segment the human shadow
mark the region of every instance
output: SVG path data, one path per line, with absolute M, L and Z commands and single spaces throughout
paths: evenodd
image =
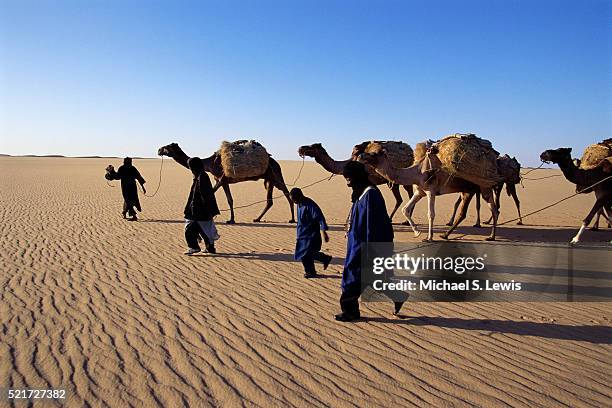
M 473 330 L 529 336 L 534 336 L 553 339 L 583 341 L 598 344 L 612 344 L 612 326 L 592 325 L 575 326 L 552 323 L 541 323 L 537 322 L 475 319 L 467 319 L 423 316 L 419 317 L 400 316 L 396 319 L 377 317 L 364 317 L 361 321 L 389 324 L 402 324 L 414 326 L 433 326 L 467 330 Z
M 246 252 L 244 253 L 217 253 L 212 256 L 219 258 L 234 258 L 243 259 L 258 260 L 271 261 L 294 262 L 299 262 L 295 260 L 293 254 L 287 253 L 266 253 Z M 343 259 L 333 258 L 330 264 L 333 265 L 343 265 Z
M 237 222 L 234 224 L 228 224 L 223 221 L 217 221 L 215 222 L 218 226 L 222 225 L 226 225 L 230 227 L 246 227 L 269 228 L 283 228 L 294 229 L 296 228 L 296 224 L 274 222 L 269 222 L 265 221 L 254 223 L 256 222 Z M 143 219 L 139 222 L 152 223 L 184 224 L 185 220 L 157 219 Z M 336 224 L 328 224 L 329 230 L 332 231 L 344 231 L 344 225 Z
M 184 224 L 185 222 L 185 220 L 178 220 L 158 219 L 142 219 L 138 222 L 147 223 L 155 223 L 180 224 Z
M 241 226 L 263 228 L 284 228 L 295 229 L 297 224 L 282 223 L 262 221 L 263 222 L 238 222 L 232 225 Z M 334 224 L 328 224 L 329 230 L 332 231 L 344 231 L 344 225 Z

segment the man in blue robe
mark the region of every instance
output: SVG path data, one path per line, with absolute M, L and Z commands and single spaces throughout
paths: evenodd
M 295 260 L 301 260 L 305 271 L 304 278 L 311 278 L 316 277 L 315 260 L 323 263 L 323 270 L 327 269 L 332 257 L 321 252 L 322 241 L 321 233 L 325 242 L 329 242 L 329 237 L 327 233 L 328 227 L 326 223 L 325 218 L 319 206 L 311 199 L 305 196 L 300 188 L 293 188 L 290 192 L 290 198 L 298 205 L 297 214 L 297 233 L 295 253 Z
M 367 249 L 366 244 L 376 242 L 380 243 L 387 242 L 393 242 L 394 235 L 391 221 L 388 215 L 383 197 L 379 190 L 370 182 L 368 172 L 362 163 L 354 161 L 348 163 L 345 167 L 343 174 L 347 182 L 347 186 L 352 189 L 352 206 L 349 221 L 349 227 L 347 233 L 347 249 L 342 278 L 342 294 L 340 298 L 341 314 L 336 315 L 336 320 L 346 322 L 353 321 L 360 318 L 359 304 L 358 299 L 369 282 L 362 280 L 362 258 L 363 252 Z M 395 315 L 401 309 L 403 302 L 395 302 Z

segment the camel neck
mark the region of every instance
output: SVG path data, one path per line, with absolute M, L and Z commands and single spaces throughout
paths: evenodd
M 572 160 L 568 158 L 565 158 L 558 162 L 558 165 L 567 180 L 575 184 L 584 185 L 588 183 L 588 181 L 584 170 L 582 170 L 576 167 Z
M 384 163 L 376 167 L 376 171 L 384 177 L 394 183 L 402 185 L 421 184 L 421 178 L 422 174 L 420 170 L 420 163 L 407 168 L 395 168 L 391 166 L 389 162 L 384 162 Z
M 350 159 L 342 161 L 336 161 L 330 157 L 326 151 L 322 151 L 314 156 L 315 161 L 318 163 L 328 171 L 334 174 L 342 174 L 343 171 L 346 164 L 351 161 Z
M 185 154 L 182 150 L 180 150 L 176 152 L 176 153 L 172 158 L 179 164 L 184 167 L 189 168 L 188 163 L 188 161 L 190 157 Z

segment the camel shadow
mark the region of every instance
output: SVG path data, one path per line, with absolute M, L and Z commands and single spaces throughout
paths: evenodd
M 569 243 L 572 238 L 576 235 L 579 227 L 555 226 L 542 226 L 548 228 L 539 228 L 535 225 L 526 226 L 510 225 L 505 226 L 503 225 L 497 227 L 497 239 L 501 241 L 532 242 L 548 242 Z M 481 236 L 485 238 L 490 234 L 491 226 L 483 224 L 482 227 L 476 227 L 465 225 L 458 226 L 449 237 L 450 240 L 472 239 L 476 236 Z M 581 242 L 609 242 L 612 238 L 612 230 L 607 228 L 594 231 L 587 230 L 582 237 Z M 434 240 L 439 241 L 445 241 L 439 235 L 447 231 L 449 227 L 445 225 L 435 225 L 433 229 L 434 233 Z M 393 225 L 396 232 L 413 232 L 410 227 Z M 427 233 L 426 226 L 418 225 L 422 235 Z
M 612 327 L 600 325 L 575 326 L 550 323 L 543 323 L 524 321 L 489 320 L 477 319 L 467 319 L 423 316 L 419 317 L 412 317 L 399 315 L 399 319 L 394 319 L 379 317 L 365 317 L 361 321 L 389 324 L 404 324 L 414 326 L 435 326 L 455 329 L 485 331 L 493 333 L 513 334 L 527 336 L 533 336 L 552 339 L 582 341 L 598 344 L 612 344 Z

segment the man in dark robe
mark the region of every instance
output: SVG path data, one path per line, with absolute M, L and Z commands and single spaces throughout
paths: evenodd
M 319 206 L 311 199 L 305 196 L 300 188 L 293 188 L 290 192 L 290 197 L 298 206 L 297 212 L 296 245 L 294 258 L 301 261 L 305 271 L 304 278 L 311 278 L 316 277 L 315 260 L 323 263 L 323 270 L 327 269 L 332 257 L 321 252 L 322 241 L 321 233 L 325 242 L 329 242 L 329 237 L 327 233 L 328 227 L 324 216 Z
M 126 219 L 126 213 L 130 215 L 129 221 L 137 221 L 135 208 L 140 212 L 142 211 L 139 200 L 136 182 L 137 180 L 140 184 L 143 191 L 146 195 L 146 190 L 144 186 L 145 182 L 144 178 L 141 176 L 137 168 L 132 165 L 132 160 L 130 157 L 126 157 L 117 171 L 115 171 L 112 165 L 108 165 L 105 177 L 108 180 L 120 180 L 122 193 L 124 200 L 122 215 Z
M 212 253 L 217 253 L 213 242 L 219 238 L 213 218 L 220 213 L 217 204 L 209 177 L 204 171 L 201 158 L 193 157 L 188 160 L 188 165 L 193 175 L 193 181 L 187 203 L 184 210 L 185 222 L 185 237 L 188 247 L 185 255 L 192 255 L 201 251 L 198 241 L 201 237 L 204 240 L 207 252 Z
M 360 318 L 359 304 L 358 299 L 369 282 L 362 282 L 362 255 L 369 256 L 362 251 L 367 250 L 366 244 L 376 242 L 380 243 L 393 242 L 394 234 L 391 221 L 387 213 L 383 196 L 377 188 L 370 183 L 368 174 L 364 165 L 359 162 L 353 161 L 346 164 L 343 174 L 347 182 L 347 186 L 352 189 L 352 206 L 349 219 L 349 227 L 347 233 L 347 249 L 342 278 L 342 294 L 340 298 L 341 314 L 336 315 L 336 320 L 347 322 L 356 320 Z M 401 308 L 403 302 L 395 302 L 395 313 L 397 314 Z

